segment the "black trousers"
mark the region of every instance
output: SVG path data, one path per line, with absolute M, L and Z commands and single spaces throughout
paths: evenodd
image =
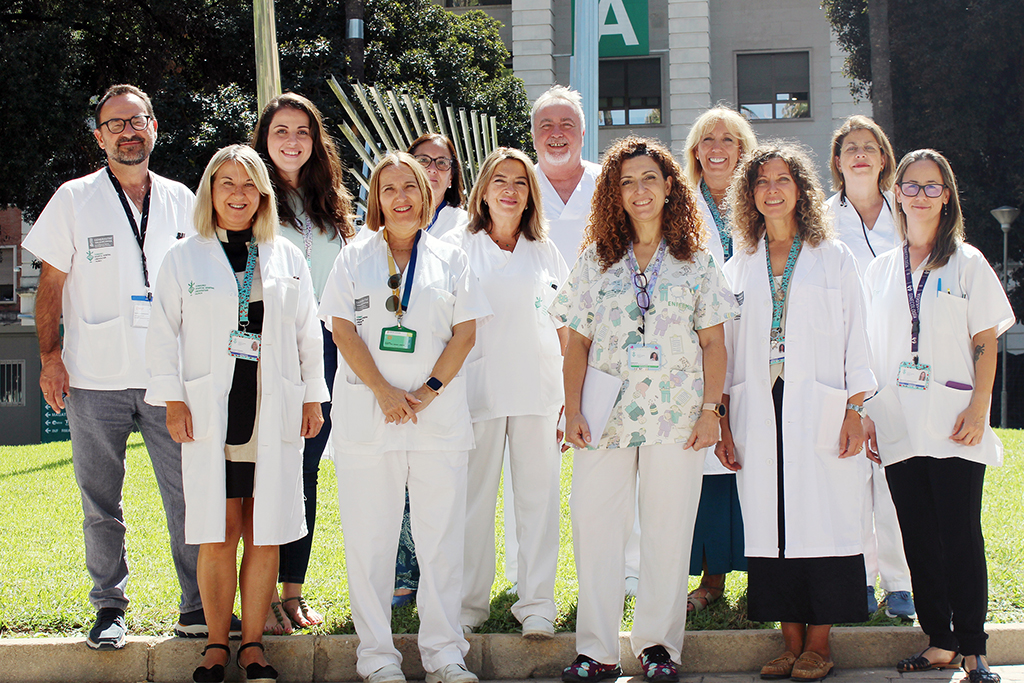
M 984 626 L 988 603 L 988 580 L 981 520 L 981 503 L 985 466 L 959 458 L 937 458 L 918 456 L 887 466 L 885 472 L 892 498 L 896 508 L 912 582 L 914 602 L 921 627 L 928 634 L 931 646 L 959 652 L 965 655 L 986 655 L 986 638 Z

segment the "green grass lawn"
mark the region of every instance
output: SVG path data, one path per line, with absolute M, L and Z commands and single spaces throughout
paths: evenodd
M 70 442 L 33 446 L 0 448 L 0 526 L 4 543 L 5 578 L 0 584 L 0 634 L 7 636 L 85 635 L 95 616 L 87 598 L 90 585 L 85 567 L 80 499 L 72 468 Z M 169 634 L 177 617 L 178 588 L 171 561 L 162 507 L 142 439 L 136 433 L 129 442 L 125 500 L 130 568 L 128 624 L 133 635 Z M 983 513 L 989 563 L 991 623 L 1024 622 L 1024 465 L 1024 431 L 999 430 L 1006 448 L 1006 465 L 988 471 Z M 326 461 L 321 466 L 316 537 L 304 594 L 328 618 L 322 633 L 353 633 L 345 576 L 345 565 L 333 465 Z M 556 588 L 559 616 L 555 627 L 563 631 L 574 631 L 577 584 L 572 554 L 568 497 L 572 458 L 564 456 L 562 466 L 561 546 Z M 690 629 L 771 628 L 775 624 L 757 624 L 746 620 L 746 576 L 742 573 L 729 574 L 725 598 L 690 619 Z M 508 610 L 515 598 L 505 593 L 503 539 L 498 524 L 498 575 L 493 590 L 491 618 L 482 626 L 481 632 L 515 632 L 519 628 Z M 413 632 L 419 627 L 414 606 L 409 606 L 394 613 L 395 632 Z M 898 623 L 877 612 L 868 625 L 886 625 Z M 627 600 L 622 629 L 631 626 L 631 601 Z M 691 576 L 691 590 L 698 580 Z

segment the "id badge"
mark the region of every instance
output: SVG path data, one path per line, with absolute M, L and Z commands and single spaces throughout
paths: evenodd
M 146 296 L 132 296 L 132 317 L 131 326 L 137 328 L 148 328 L 150 320 L 152 307 L 152 303 Z
M 777 344 L 773 343 L 770 346 L 770 358 L 769 365 L 783 364 L 785 356 L 785 343 L 784 338 L 780 338 Z
M 404 353 L 413 353 L 415 349 L 416 332 L 410 329 L 399 326 L 382 329 L 379 348 L 383 351 L 388 351 Z
M 655 370 L 661 368 L 661 359 L 662 351 L 659 344 L 633 344 L 628 347 L 628 361 L 630 369 L 644 369 Z
M 261 338 L 259 334 L 252 333 L 235 330 L 230 333 L 228 354 L 239 359 L 253 361 L 258 361 L 260 356 Z
M 927 390 L 930 378 L 930 365 L 919 364 L 908 362 L 902 362 L 899 367 L 897 378 L 897 386 L 902 387 L 920 390 Z

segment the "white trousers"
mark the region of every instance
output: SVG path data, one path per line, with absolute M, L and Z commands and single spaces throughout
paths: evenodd
M 862 534 L 866 573 L 866 585 L 873 587 L 880 576 L 882 589 L 887 592 L 912 591 L 910 574 L 904 552 L 902 536 L 896 512 L 887 483 L 883 467 L 869 461 L 870 475 L 866 478 L 862 520 Z
M 650 646 L 663 645 L 675 663 L 679 663 L 685 631 L 689 556 L 703 475 L 704 453 L 684 449 L 681 443 L 632 448 L 589 450 L 578 449 L 574 452 L 572 493 L 570 501 L 579 590 L 577 621 L 577 652 L 609 665 L 619 662 L 619 629 L 622 617 L 625 570 L 625 550 L 634 525 L 634 508 L 639 484 L 640 550 L 639 585 L 635 604 L 631 642 L 635 656 Z
M 512 607 L 512 614 L 521 622 L 532 614 L 555 621 L 554 586 L 559 548 L 560 496 L 559 492 L 560 458 L 556 436 L 557 415 L 544 416 L 518 416 L 481 421 L 473 424 L 476 449 L 469 452 L 464 575 L 460 623 L 477 628 L 490 614 L 490 592 L 495 576 L 495 510 L 506 440 L 508 444 L 511 478 L 506 490 L 515 490 L 514 503 L 516 517 L 518 600 Z
M 440 451 L 391 451 L 378 456 L 347 456 L 339 453 L 336 462 L 340 511 L 343 530 L 350 600 L 354 624 L 360 640 L 357 650 L 357 672 L 364 677 L 388 664 L 400 664 L 403 659 L 394 645 L 391 629 L 391 605 L 395 576 L 395 560 L 402 521 L 406 485 L 409 489 L 412 532 L 420 568 L 417 604 L 420 621 L 418 643 L 424 670 L 434 672 L 452 663 L 463 663 L 469 648 L 458 621 L 462 585 L 467 453 Z

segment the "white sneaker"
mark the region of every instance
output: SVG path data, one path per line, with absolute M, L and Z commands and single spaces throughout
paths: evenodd
M 400 667 L 396 664 L 388 664 L 373 672 L 365 678 L 366 683 L 406 683 L 406 679 Z
M 428 672 L 426 675 L 426 683 L 478 683 L 479 679 L 475 674 L 467 670 L 463 664 L 456 663 L 452 663 L 435 672 Z
M 552 622 L 546 618 L 538 615 L 530 615 L 523 620 L 522 625 L 522 637 L 526 639 L 535 640 L 546 640 L 551 639 L 554 635 L 554 628 Z
M 639 578 L 631 576 L 625 579 L 625 597 L 636 597 L 639 583 Z

